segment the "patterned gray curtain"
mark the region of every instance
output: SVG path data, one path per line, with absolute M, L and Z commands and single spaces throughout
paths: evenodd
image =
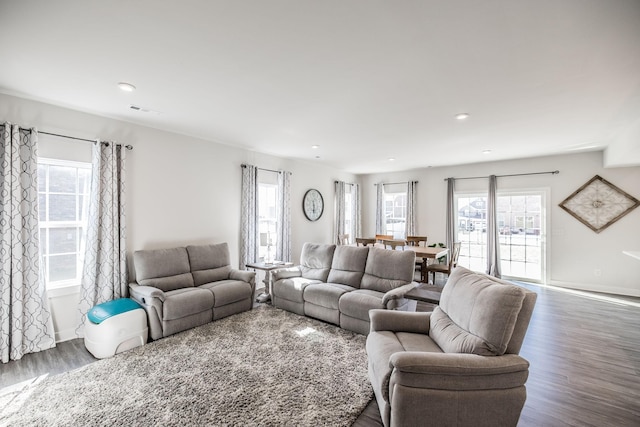
M 407 188 L 407 202 L 406 219 L 405 226 L 406 224 L 405 236 L 414 236 L 417 234 L 416 229 L 416 221 L 417 213 L 416 215 L 417 205 L 417 181 L 409 181 Z
M 240 255 L 240 270 L 246 269 L 246 264 L 256 262 L 259 257 L 259 247 L 257 243 L 258 231 L 258 181 L 257 176 L 258 168 L 252 165 L 242 165 L 241 224 Z
M 446 234 L 446 246 L 451 252 L 453 249 L 453 244 L 455 241 L 455 222 L 456 218 L 454 194 L 455 190 L 455 178 L 448 178 L 447 183 L 446 216 L 445 232 Z
M 276 259 L 286 262 L 291 261 L 292 250 L 291 245 L 291 206 L 290 202 L 291 184 L 291 172 L 283 171 L 278 171 L 278 189 L 277 224 L 277 232 Z
M 85 314 L 94 306 L 101 303 L 128 296 L 128 281 L 126 257 L 125 172 L 126 149 L 123 145 L 112 142 L 98 142 L 93 146 L 91 188 L 89 204 L 85 255 L 83 267 L 79 307 L 79 326 L 75 333 L 81 338 L 84 333 Z
M 335 197 L 334 201 L 335 205 L 335 225 L 334 244 L 340 244 L 339 236 L 346 233 L 345 228 L 345 200 L 346 186 L 347 184 L 343 181 L 335 181 Z M 351 236 L 353 241 L 356 236 Z
M 486 273 L 497 278 L 501 278 L 500 257 L 499 234 L 497 218 L 497 179 L 495 175 L 491 175 L 489 178 L 489 187 L 487 211 L 487 268 Z
M 24 354 L 36 352 L 55 347 L 55 336 L 41 264 L 39 246 L 37 158 L 37 130 L 22 129 L 9 123 L 0 124 L 0 255 L 0 358 L 3 363 L 20 359 Z
M 352 209 L 351 216 L 352 214 L 351 223 L 353 228 L 352 231 L 353 235 L 351 241 L 355 243 L 355 238 L 361 236 L 361 203 L 360 184 L 352 184 Z
M 385 205 L 384 184 L 380 183 L 376 184 L 377 188 L 376 207 L 376 234 L 386 234 L 386 224 L 385 209 Z

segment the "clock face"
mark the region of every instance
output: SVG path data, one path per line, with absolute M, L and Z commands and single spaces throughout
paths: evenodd
M 323 199 L 321 194 L 318 190 L 310 189 L 305 194 L 303 200 L 303 210 L 306 217 L 311 221 L 315 221 L 319 219 L 323 213 L 324 205 Z

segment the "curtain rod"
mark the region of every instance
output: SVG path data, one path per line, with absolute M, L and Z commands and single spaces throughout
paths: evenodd
M 98 140 L 87 139 L 83 138 L 76 137 L 60 134 L 53 133 L 42 131 L 38 131 L 39 134 L 44 134 L 52 136 L 60 137 L 65 138 L 94 143 L 94 144 L 98 142 Z M 133 150 L 133 146 L 131 145 L 124 145 L 125 148 L 129 150 Z M 108 145 L 109 143 L 105 141 L 101 142 L 104 143 Z
M 355 185 L 357 184 L 353 183 L 345 182 L 345 185 Z M 335 180 L 334 183 L 337 183 L 341 181 Z
M 404 182 L 400 182 L 384 183 L 380 183 L 383 185 L 393 185 L 404 184 L 408 184 L 409 182 L 413 182 L 418 183 L 418 181 L 408 181 Z M 373 183 L 374 186 L 380 184 L 378 183 Z
M 559 170 L 553 170 L 555 171 L 540 172 L 528 173 L 514 174 L 496 175 L 496 177 L 503 177 L 524 176 L 530 175 L 551 174 L 559 174 Z M 475 176 L 477 177 L 472 177 L 452 178 L 452 179 L 456 180 L 477 179 L 485 179 L 490 177 L 488 176 Z M 451 178 L 446 178 L 443 180 L 446 181 Z
M 255 167 L 259 170 L 272 172 L 277 173 L 285 172 L 287 171 L 275 170 L 263 168 L 257 167 Z M 241 167 L 245 168 L 246 167 L 250 165 L 245 164 L 241 164 Z M 289 173 L 293 174 L 290 172 L 289 172 Z

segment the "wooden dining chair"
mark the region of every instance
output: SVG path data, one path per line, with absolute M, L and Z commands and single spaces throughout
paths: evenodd
M 375 238 L 376 242 L 378 242 L 382 243 L 384 239 L 385 240 L 391 240 L 393 239 L 393 235 L 388 235 L 376 234 Z
M 461 247 L 461 242 L 454 242 L 452 250 L 449 259 L 449 263 L 435 263 L 427 265 L 425 269 L 426 282 L 429 283 L 429 277 L 430 273 L 433 273 L 433 284 L 435 284 L 436 273 L 441 273 L 449 275 L 451 272 L 457 265 Z
M 406 238 L 408 246 L 426 246 L 427 242 L 427 236 L 407 236 Z M 419 272 L 421 281 L 423 280 L 422 273 L 422 265 L 423 261 L 424 261 L 422 257 L 416 257 L 415 270 L 418 274 Z
M 427 236 L 407 236 L 406 239 L 408 245 L 411 246 L 426 246 L 427 240 Z
M 382 242 L 385 248 L 389 248 L 393 250 L 396 250 L 399 246 L 403 251 L 405 246 L 407 246 L 407 241 L 403 239 L 383 239 Z
M 370 245 L 372 246 L 376 243 L 376 239 L 374 238 L 355 238 L 356 244 L 358 246 L 366 246 Z
M 350 234 L 341 234 L 339 235 L 338 236 L 338 244 L 341 245 L 349 245 L 350 243 Z

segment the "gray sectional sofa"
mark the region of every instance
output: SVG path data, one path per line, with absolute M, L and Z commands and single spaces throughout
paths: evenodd
M 150 335 L 154 340 L 237 313 L 252 309 L 255 290 L 255 273 L 233 269 L 230 265 L 230 257 L 227 243 L 191 246 L 155 250 L 142 250 L 134 252 L 133 257 L 137 281 L 129 284 L 130 297 L 141 304 L 147 313 Z
M 411 251 L 396 251 L 378 248 L 305 243 L 301 253 L 300 265 L 275 271 L 273 277 L 272 301 L 274 306 L 303 315 L 316 318 L 365 335 L 369 333 L 369 309 L 383 309 L 406 310 L 409 302 L 404 298 L 404 294 L 414 287 L 413 278 L 415 262 L 415 254 Z

